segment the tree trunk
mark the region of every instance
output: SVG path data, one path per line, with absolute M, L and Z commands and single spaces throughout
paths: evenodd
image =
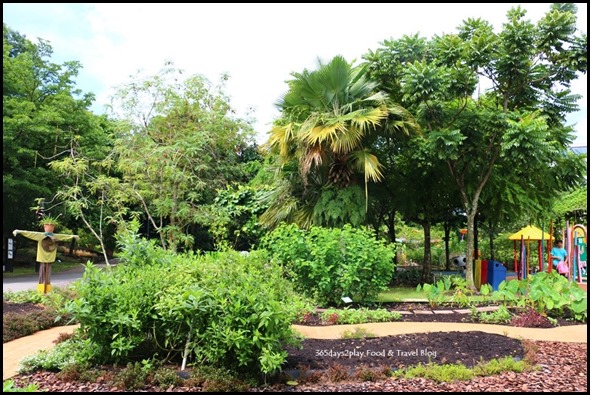
M 477 212 L 474 219 L 474 232 L 473 230 L 474 238 L 474 251 L 473 256 L 475 260 L 479 259 L 479 255 L 478 230 L 478 217 Z
M 491 260 L 495 260 L 494 241 L 494 226 L 491 220 L 490 223 L 490 228 L 489 232 L 490 242 L 490 258 Z
M 448 271 L 450 270 L 450 237 L 451 225 L 447 222 L 446 221 L 443 225 L 444 232 L 445 252 L 445 270 Z
M 466 269 L 465 274 L 468 285 L 472 290 L 476 290 L 474 282 L 473 269 L 474 240 L 475 239 L 474 234 L 476 209 L 472 209 L 467 211 L 467 235 L 466 258 Z
M 421 280 L 423 282 L 430 282 L 432 279 L 432 274 L 431 265 L 432 261 L 431 256 L 431 235 L 430 222 L 425 220 L 421 223 L 423 227 L 424 231 L 424 255 Z
M 396 238 L 395 221 L 395 217 L 396 211 L 392 210 L 389 216 L 387 224 L 388 228 L 388 232 L 390 239 L 391 243 L 395 243 L 393 244 L 396 245 Z M 399 263 L 397 251 L 396 252 L 394 256 L 394 262 L 396 265 Z

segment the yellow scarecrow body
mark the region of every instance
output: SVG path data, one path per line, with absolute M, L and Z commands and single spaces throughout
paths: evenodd
M 13 236 L 20 234 L 27 238 L 38 242 L 37 249 L 37 261 L 43 265 L 40 268 L 39 283 L 37 288 L 40 293 L 46 293 L 51 290 L 50 277 L 50 264 L 56 261 L 57 249 L 57 241 L 66 241 L 71 240 L 74 238 L 80 238 L 76 235 L 60 234 L 49 232 L 40 232 L 17 230 L 13 230 Z

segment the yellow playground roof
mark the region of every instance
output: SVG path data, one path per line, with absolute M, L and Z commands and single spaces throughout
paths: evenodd
M 540 229 L 534 226 L 530 225 L 523 228 L 519 231 L 515 233 L 508 237 L 509 240 L 521 240 L 521 237 L 527 240 L 549 240 L 550 236 L 549 234 L 544 232 Z

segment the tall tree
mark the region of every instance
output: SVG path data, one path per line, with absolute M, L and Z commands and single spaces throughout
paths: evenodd
M 113 110 L 121 121 L 119 135 L 115 145 L 117 168 L 122 173 L 123 185 L 141 208 L 150 224 L 158 234 L 163 247 L 175 250 L 181 245 L 190 246 L 195 241 L 190 231 L 191 224 L 208 223 L 206 216 L 213 215 L 207 209 L 215 197 L 217 189 L 222 189 L 231 182 L 242 180 L 244 173 L 240 163 L 252 142 L 253 134 L 250 122 L 236 117 L 223 90 L 224 76 L 219 87 L 212 86 L 203 76 L 195 75 L 185 78 L 180 71 L 169 65 L 156 76 L 145 77 L 140 75 L 118 90 L 113 102 Z
M 478 19 L 469 19 L 460 26 L 458 34 L 448 34 L 435 37 L 428 43 L 415 37 L 404 41 L 411 46 L 386 41 L 384 48 L 367 56 L 373 76 L 383 82 L 389 74 L 398 78 L 397 84 L 404 93 L 402 104 L 414 112 L 428 131 L 431 148 L 446 165 L 457 186 L 467 218 L 467 280 L 473 285 L 472 261 L 474 254 L 474 225 L 483 191 L 493 175 L 505 174 L 504 183 L 506 189 L 497 191 L 501 196 L 506 190 L 522 191 L 525 199 L 538 203 L 559 191 L 575 186 L 581 179 L 583 161 L 568 154 L 567 144 L 571 143 L 572 129 L 565 126 L 565 115 L 576 110 L 576 96 L 569 91 L 569 85 L 579 72 L 586 72 L 586 36 L 576 33 L 575 4 L 556 4 L 536 25 L 525 19 L 526 12 L 519 7 L 510 10 L 501 31 L 495 34 L 489 22 Z M 422 55 L 403 63 L 388 64 L 401 58 L 408 48 Z M 492 87 L 484 93 L 474 91 L 478 81 L 489 81 Z
M 44 39 L 34 43 L 4 24 L 3 29 L 3 234 L 19 227 L 29 227 L 34 215 L 27 209 L 34 204 L 35 198 L 44 198 L 49 201 L 62 186 L 62 179 L 50 170 L 48 163 L 69 151 L 71 141 L 75 140 L 86 146 L 87 152 L 98 154 L 106 145 L 106 133 L 101 124 L 88 109 L 94 99 L 91 93 L 84 94 L 75 87 L 75 78 L 81 66 L 78 62 L 52 63 L 50 59 L 52 54 L 52 47 Z
M 292 74 L 293 78 L 288 81 L 289 90 L 279 102 L 278 106 L 282 113 L 270 132 L 269 145 L 278 154 L 284 181 L 275 190 L 277 196 L 263 217 L 266 222 L 275 223 L 288 218 L 295 218 L 303 225 L 325 221 L 337 226 L 343 217 L 352 218 L 358 210 L 359 186 L 364 187 L 365 213 L 368 209 L 368 182 L 379 182 L 383 177 L 380 161 L 372 151 L 371 145 L 377 134 L 396 133 L 413 133 L 419 129 L 410 115 L 402 108 L 390 101 L 386 95 L 376 89 L 376 84 L 366 78 L 364 69 L 354 67 L 341 56 L 336 56 L 328 63 L 319 62 L 316 70 Z M 300 175 L 301 185 L 293 186 L 297 181 L 295 171 Z M 334 212 L 326 218 L 320 217 L 330 211 Z

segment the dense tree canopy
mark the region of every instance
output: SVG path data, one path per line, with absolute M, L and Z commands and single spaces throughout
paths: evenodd
M 565 126 L 565 115 L 576 110 L 577 96 L 570 94 L 569 85 L 579 72 L 586 72 L 586 36 L 576 33 L 575 5 L 552 5 L 549 12 L 535 25 L 525 18 L 526 12 L 519 7 L 510 10 L 500 32 L 496 34 L 489 22 L 479 19 L 469 19 L 460 26 L 456 34 L 445 34 L 429 40 L 416 36 L 407 36 L 401 39 L 385 41 L 380 49 L 366 55 L 371 76 L 381 83 L 382 88 L 399 99 L 401 104 L 414 114 L 428 133 L 430 149 L 447 168 L 456 185 L 468 221 L 467 278 L 472 283 L 471 265 L 474 243 L 474 225 L 481 199 L 494 193 L 532 209 L 539 209 L 559 192 L 582 182 L 583 162 L 567 150 L 573 136 L 571 127 Z M 478 83 L 491 83 L 491 88 L 485 92 L 475 91 Z M 498 188 L 486 195 L 483 191 L 485 186 Z
M 3 234 L 7 234 L 17 227 L 30 227 L 35 215 L 28 207 L 35 206 L 35 198 L 45 198 L 49 202 L 61 186 L 61 179 L 55 176 L 47 165 L 52 160 L 68 153 L 74 139 L 91 156 L 102 156 L 109 145 L 109 138 L 105 128 L 106 120 L 91 113 L 88 109 L 94 98 L 91 93 L 84 94 L 75 88 L 75 78 L 81 66 L 78 62 L 68 62 L 57 64 L 51 62 L 52 47 L 45 41 L 39 40 L 36 44 L 4 25 L 3 30 Z

